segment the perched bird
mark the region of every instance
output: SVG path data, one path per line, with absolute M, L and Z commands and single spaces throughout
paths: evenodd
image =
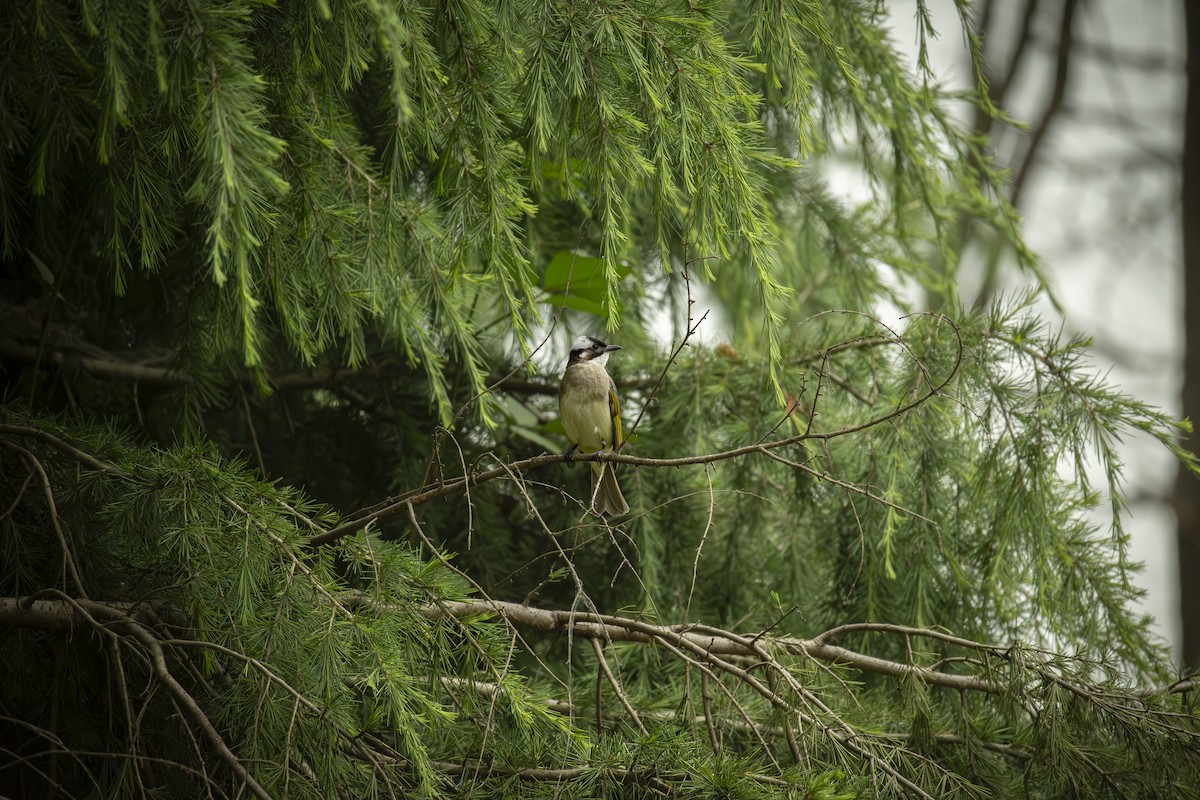
M 622 441 L 620 406 L 615 384 L 604 368 L 610 353 L 623 348 L 589 336 L 581 336 L 573 344 L 560 386 L 559 397 L 560 415 L 566 435 L 584 454 L 601 450 L 615 451 Z M 593 492 L 595 510 L 601 514 L 621 515 L 630 511 L 615 477 L 615 463 L 592 462 L 591 466 L 598 486 Z

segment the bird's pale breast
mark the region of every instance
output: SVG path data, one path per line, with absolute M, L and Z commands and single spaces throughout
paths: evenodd
M 560 395 L 560 412 L 565 434 L 585 452 L 590 452 L 612 444 L 613 434 L 609 403 L 610 378 L 602 366 L 581 363 L 569 366 L 565 372 Z

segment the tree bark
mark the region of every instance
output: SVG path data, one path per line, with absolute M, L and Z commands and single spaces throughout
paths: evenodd
M 1184 373 L 1182 395 L 1182 413 L 1194 422 L 1200 420 L 1200 9 L 1190 2 L 1184 2 L 1184 9 L 1187 44 L 1187 85 L 1182 167 L 1182 195 L 1181 200 L 1184 312 Z M 1200 667 L 1200 480 L 1181 467 L 1177 477 L 1175 493 L 1183 656 L 1183 663 L 1191 667 Z M 1200 445 L 1200 438 L 1194 432 L 1186 440 L 1187 447 L 1195 453 Z

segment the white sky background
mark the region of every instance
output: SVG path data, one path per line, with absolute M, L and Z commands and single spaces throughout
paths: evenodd
M 1095 337 L 1095 367 L 1123 391 L 1178 416 L 1180 410 L 1182 319 L 1178 156 L 1182 140 L 1185 50 L 1182 2 L 1125 0 L 1091 0 L 1077 9 L 1073 30 L 1078 50 L 1072 62 L 1064 107 L 1045 139 L 1021 200 L 1026 240 L 1040 257 L 1065 312 L 1065 328 Z M 1174 513 L 1165 502 L 1175 477 L 1175 461 L 1148 436 L 1128 439 L 1123 448 L 1131 509 L 1125 524 L 1132 537 L 1133 557 L 1146 565 L 1137 582 L 1148 591 L 1144 606 L 1179 655 L 1180 643 Z M 1040 3 L 1025 64 L 1006 97 L 1007 110 L 1016 118 L 1031 124 L 1040 118 L 1053 88 L 1061 2 Z M 972 80 L 953 0 L 927 0 L 941 38 L 929 44 L 932 65 L 946 85 L 967 88 Z M 897 0 L 892 7 L 894 41 L 916 56 L 915 0 Z M 996 42 L 1012 42 L 1024 3 L 994 0 Z M 963 262 L 966 297 L 974 297 L 973 264 Z M 1011 291 L 1027 284 L 1028 280 L 1008 271 L 1002 286 Z M 1056 312 L 1046 303 L 1044 315 L 1053 320 Z

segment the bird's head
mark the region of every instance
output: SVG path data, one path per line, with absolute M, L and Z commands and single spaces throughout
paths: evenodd
M 579 336 L 572 345 L 568 361 L 568 366 L 588 362 L 603 366 L 607 361 L 609 353 L 622 349 L 620 346 L 607 344 L 602 340 L 589 336 Z

